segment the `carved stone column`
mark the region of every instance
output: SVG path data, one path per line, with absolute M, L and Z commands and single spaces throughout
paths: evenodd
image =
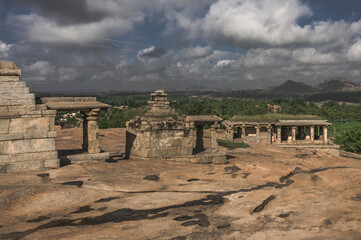
M 256 142 L 259 143 L 260 141 L 260 127 L 259 126 L 255 126 L 256 132 Z
M 233 126 L 232 126 L 229 131 L 229 139 L 227 140 L 231 141 L 234 141 L 234 131 Z
M 197 128 L 196 137 L 196 149 L 199 150 L 204 150 L 203 133 L 203 126 L 201 125 L 197 125 L 196 128 Z
M 310 128 L 310 140 L 313 144 L 314 141 L 315 131 L 314 132 L 315 128 L 316 127 L 312 126 Z
M 323 138 L 324 144 L 328 144 L 328 128 L 327 130 L 328 127 L 327 126 L 323 126 Z
M 211 149 L 217 149 L 217 135 L 216 128 L 211 128 L 210 131 L 211 145 Z
M 271 125 L 268 125 L 267 128 L 267 130 L 269 138 L 269 143 L 272 143 L 272 129 Z
M 245 125 L 242 125 L 242 140 L 245 141 L 246 137 L 246 129 Z
M 277 129 L 277 144 L 281 144 L 282 136 L 282 130 L 281 132 L 282 128 L 281 130 L 282 127 L 278 126 Z
M 292 126 L 292 143 L 295 143 L 296 141 L 296 127 L 294 126 Z
M 100 151 L 98 136 L 98 121 L 97 123 L 98 115 L 101 109 L 91 109 L 90 111 L 85 113 L 84 115 L 83 130 L 83 149 L 89 151 L 87 152 L 91 154 L 95 153 L 99 153 Z

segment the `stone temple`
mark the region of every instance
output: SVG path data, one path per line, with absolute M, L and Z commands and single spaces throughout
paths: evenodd
M 169 102 L 167 99 L 167 94 L 162 90 L 158 90 L 151 94 L 151 98 L 148 102 L 150 110 L 142 117 L 137 117 L 127 122 L 126 143 L 126 157 L 146 159 L 155 159 L 177 161 L 196 163 L 226 163 L 226 154 L 217 150 L 216 131 L 222 119 L 216 116 L 196 116 L 178 117 L 174 110 L 169 107 Z M 203 125 L 207 125 L 211 128 L 210 145 L 209 149 L 204 148 L 203 129 Z M 196 129 L 196 140 L 194 143 L 194 129 Z
M 58 155 L 55 146 L 55 141 L 56 135 L 54 119 L 57 111 L 47 109 L 46 105 L 40 105 L 35 103 L 35 98 L 34 94 L 30 93 L 24 82 L 18 81 L 22 71 L 11 61 L 0 61 L 0 173 L 42 170 L 49 168 L 59 168 L 59 162 Z

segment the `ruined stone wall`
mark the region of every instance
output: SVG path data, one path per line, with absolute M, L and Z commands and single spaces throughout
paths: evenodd
M 56 134 L 54 120 L 57 111 L 47 110 L 46 105 L 36 105 L 34 94 L 30 93 L 24 82 L 20 82 L 19 79 L 21 72 L 13 62 L 1 61 L 0 64 L 0 173 L 42 170 L 48 168 L 55 168 L 59 167 L 59 162 L 55 146 L 55 142 Z
M 126 154 L 128 158 L 130 156 L 146 158 L 167 158 L 191 155 L 193 151 L 193 129 L 186 128 L 182 122 L 172 121 L 150 122 L 138 120 L 140 121 L 132 121 L 128 122 L 126 137 Z

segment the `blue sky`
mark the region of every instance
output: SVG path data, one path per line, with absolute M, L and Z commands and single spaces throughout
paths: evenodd
M 192 89 L 196 86 L 206 90 L 233 90 L 263 87 L 278 85 L 290 79 L 313 85 L 331 76 L 343 77 L 361 83 L 361 1 L 317 0 L 202 0 L 195 1 L 177 0 L 67 0 L 59 1 L 37 0 L 1 0 L 0 5 L 0 59 L 14 61 L 23 71 L 22 80 L 26 81 L 33 91 L 71 92 L 76 91 L 107 91 L 146 90 L 150 91 L 161 88 L 167 90 L 185 90 Z

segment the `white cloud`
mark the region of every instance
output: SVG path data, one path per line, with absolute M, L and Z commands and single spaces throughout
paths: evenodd
M 0 55 L 3 59 L 4 58 L 8 57 L 8 53 L 10 50 L 14 45 L 12 44 L 7 44 L 3 42 L 0 39 Z
M 296 46 L 307 47 L 321 46 L 333 49 L 347 46 L 348 42 L 361 34 L 361 20 L 356 22 L 349 23 L 342 20 L 338 21 L 321 21 L 313 22 L 309 25 L 301 26 L 297 22 L 302 18 L 306 18 L 312 16 L 312 10 L 305 4 L 299 0 L 219 0 L 210 5 L 209 11 L 201 18 L 179 12 L 174 16 L 169 18 L 172 22 L 173 32 L 178 31 L 184 31 L 185 38 L 191 41 L 199 38 L 203 38 L 214 42 L 247 48 L 284 47 Z
M 234 60 L 227 59 L 225 60 L 221 60 L 217 62 L 216 66 L 219 67 L 224 67 L 229 66 L 232 62 L 233 64 Z
M 359 40 L 357 41 L 348 49 L 347 56 L 350 61 L 361 61 L 361 39 L 357 39 Z
M 27 72 L 28 78 L 31 81 L 45 81 L 49 79 L 52 74 L 54 74 L 56 70 L 56 68 L 46 61 L 38 61 L 34 63 L 33 63 L 25 68 L 25 72 Z

